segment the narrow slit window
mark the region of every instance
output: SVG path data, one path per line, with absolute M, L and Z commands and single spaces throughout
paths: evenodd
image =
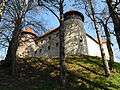
M 37 54 L 37 50 L 36 49 L 35 54 Z
M 40 49 L 39 52 L 40 54 L 42 51 L 42 49 Z
M 56 47 L 58 47 L 58 43 L 56 43 Z
M 48 46 L 48 50 L 50 50 L 50 46 Z

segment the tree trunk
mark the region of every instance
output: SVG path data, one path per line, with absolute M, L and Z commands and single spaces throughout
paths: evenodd
M 106 0 L 108 6 L 109 12 L 113 22 L 115 34 L 116 34 L 116 37 L 118 44 L 120 50 L 120 17 L 119 16 L 114 9 L 114 7 L 112 5 L 112 0 Z
M 65 47 L 64 42 L 64 20 L 63 7 L 63 0 L 60 0 L 60 10 L 59 8 L 60 14 L 60 27 L 59 31 L 60 29 L 59 33 L 60 45 L 60 50 L 59 54 L 60 60 L 60 74 L 61 78 L 62 88 L 65 89 L 66 85 L 66 73 L 65 60 L 65 50 L 64 52 L 65 48 L 64 45 Z
M 21 31 L 19 28 L 21 23 L 21 19 L 17 19 L 15 22 L 15 28 L 12 34 L 12 38 L 10 42 L 9 41 L 9 46 L 7 52 L 6 58 L 5 59 L 8 63 L 10 66 L 10 74 L 12 74 L 14 76 L 16 72 L 16 66 L 15 68 L 16 64 L 16 54 L 19 42 L 19 38 Z
M 90 0 L 89 2 L 92 14 L 93 21 L 95 28 L 96 32 L 99 45 L 102 59 L 103 61 L 103 66 L 105 67 L 103 67 L 105 71 L 106 76 L 109 76 L 110 74 L 110 72 L 107 60 L 106 61 L 105 56 L 104 49 L 103 48 L 100 40 L 98 27 L 97 22 L 95 15 L 94 9 L 92 5 L 92 1 Z
M 113 51 L 111 45 L 110 35 L 108 29 L 107 24 L 104 24 L 104 22 L 102 22 L 105 33 L 107 41 L 107 47 L 109 55 L 109 67 L 111 71 L 113 68 L 114 60 Z

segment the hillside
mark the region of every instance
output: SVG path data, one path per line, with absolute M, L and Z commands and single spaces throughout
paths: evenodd
M 17 75 L 15 78 L 11 76 L 8 75 L 8 71 L 10 69 L 2 66 L 0 66 L 0 90 L 60 90 L 59 69 L 59 62 L 57 58 L 52 59 L 42 58 L 27 58 L 25 59 L 18 59 L 17 70 Z M 116 63 L 114 65 L 114 69 L 112 72 L 111 76 L 107 78 L 108 77 L 105 77 L 104 71 L 102 66 L 102 62 L 100 58 L 96 57 L 86 56 L 80 56 L 82 57 L 76 56 L 71 56 L 66 58 L 66 62 L 67 72 L 66 76 L 67 78 L 67 90 L 120 90 L 120 64 Z

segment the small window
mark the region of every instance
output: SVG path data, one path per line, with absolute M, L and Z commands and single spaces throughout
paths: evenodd
M 56 43 L 56 47 L 58 47 L 58 43 Z
M 50 50 L 50 46 L 48 46 L 48 50 Z
M 42 51 L 42 49 L 40 49 L 39 52 L 40 54 Z
M 36 49 L 35 54 L 37 54 L 37 50 Z
M 81 35 L 80 40 L 81 43 L 83 41 L 83 37 Z
M 43 43 L 43 40 L 41 40 L 41 43 Z
M 84 40 L 80 39 L 80 43 L 81 42 Z

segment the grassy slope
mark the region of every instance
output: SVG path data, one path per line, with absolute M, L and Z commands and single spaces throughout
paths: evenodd
M 22 90 L 60 90 L 59 69 L 59 64 L 58 59 L 52 59 L 32 58 L 28 58 L 24 59 L 20 59 L 18 60 L 19 62 L 17 70 L 17 77 L 18 78 L 14 79 L 10 76 L 6 74 L 5 73 L 8 68 L 1 70 L 3 69 L 1 66 L 0 73 L 0 90 L 17 90 L 15 89 Z M 115 62 L 114 69 L 112 72 L 110 77 L 105 77 L 104 72 L 102 65 L 102 61 L 98 58 L 96 57 L 84 56 L 80 57 L 76 56 L 71 56 L 67 58 L 66 57 L 66 62 L 67 72 L 66 77 L 67 75 L 67 89 L 70 90 L 120 90 L 120 64 L 116 63 Z

